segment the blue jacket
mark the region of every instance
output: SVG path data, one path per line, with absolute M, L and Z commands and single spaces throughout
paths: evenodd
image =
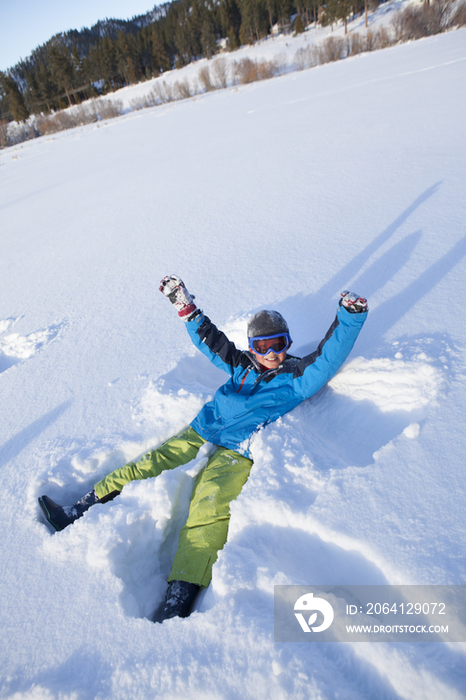
M 367 312 L 354 314 L 339 305 L 336 317 L 316 351 L 302 358 L 297 358 L 289 355 L 278 369 L 262 371 L 253 354 L 247 351 L 240 351 L 202 312 L 185 325 L 196 347 L 208 357 L 215 365 L 229 374 L 231 378 L 217 390 L 213 400 L 205 404 L 190 426 L 208 442 L 248 455 L 249 439 L 259 427 L 276 420 L 314 394 L 330 380 L 348 356 L 367 317 Z

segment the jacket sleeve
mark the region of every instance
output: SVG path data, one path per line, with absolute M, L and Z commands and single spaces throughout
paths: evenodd
M 232 375 L 237 367 L 248 363 L 247 357 L 229 340 L 226 335 L 213 324 L 208 317 L 201 313 L 191 321 L 186 322 L 186 328 L 195 346 L 205 355 L 209 358 L 214 365 Z
M 325 385 L 335 374 L 349 355 L 367 317 L 367 312 L 354 314 L 350 313 L 343 307 L 339 306 L 335 319 L 315 352 L 302 358 L 298 363 L 294 375 L 295 385 L 303 398 L 309 398 Z

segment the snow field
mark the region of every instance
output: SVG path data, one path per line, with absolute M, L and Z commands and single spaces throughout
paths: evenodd
M 465 696 L 464 644 L 273 644 L 273 584 L 464 583 L 465 278 L 464 127 L 465 29 L 245 87 L 215 93 L 27 143 L 0 153 L 1 270 L 0 329 L 2 548 L 0 697 L 28 699 L 181 698 L 415 699 L 460 698 Z M 192 349 L 182 324 L 157 289 L 162 275 L 179 273 L 203 310 L 242 348 L 248 315 L 261 308 L 276 308 L 288 319 L 297 356 L 313 350 L 332 322 L 340 290 L 350 288 L 369 298 L 370 316 L 350 358 L 338 375 L 316 396 L 258 434 L 253 445 L 254 467 L 239 499 L 233 503 L 229 539 L 214 568 L 213 580 L 190 619 L 155 625 L 146 619 L 161 599 L 193 481 L 206 456 L 156 480 L 130 484 L 116 501 L 95 507 L 69 529 L 53 535 L 40 518 L 36 499 L 42 492 L 69 505 L 110 470 L 136 458 L 186 425 L 225 377 Z

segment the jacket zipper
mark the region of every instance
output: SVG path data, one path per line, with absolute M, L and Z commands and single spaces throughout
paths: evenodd
M 251 369 L 252 368 L 248 368 L 248 369 L 245 374 L 242 380 L 238 390 L 235 392 L 238 393 L 240 392 L 247 377 Z

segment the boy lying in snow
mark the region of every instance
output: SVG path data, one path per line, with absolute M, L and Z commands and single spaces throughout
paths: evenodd
M 111 473 L 95 485 L 94 489 L 71 507 L 60 506 L 45 495 L 39 498 L 39 504 L 46 518 L 56 530 L 62 530 L 82 516 L 91 505 L 114 499 L 129 481 L 157 476 L 163 471 L 185 464 L 194 459 L 201 446 L 208 442 L 218 446 L 197 478 L 193 492 L 187 521 L 180 534 L 178 549 L 168 579 L 169 584 L 163 609 L 158 621 L 177 616 L 185 617 L 190 614 L 197 594 L 201 588 L 209 585 L 218 552 L 226 543 L 230 513 L 229 503 L 237 498 L 249 475 L 252 464 L 248 450 L 251 437 L 258 428 L 277 419 L 314 394 L 327 383 L 340 367 L 350 352 L 367 316 L 367 301 L 347 291 L 342 292 L 336 317 L 316 351 L 301 359 L 286 354 L 292 343 L 287 322 L 278 312 L 263 310 L 253 315 L 248 324 L 249 351 L 240 351 L 197 307 L 182 281 L 173 275 L 162 279 L 160 290 L 174 305 L 183 320 L 194 344 L 217 366 L 229 374 L 230 378 L 216 393 L 214 399 L 206 404 L 188 428 L 145 455 L 136 463 L 131 462 Z

